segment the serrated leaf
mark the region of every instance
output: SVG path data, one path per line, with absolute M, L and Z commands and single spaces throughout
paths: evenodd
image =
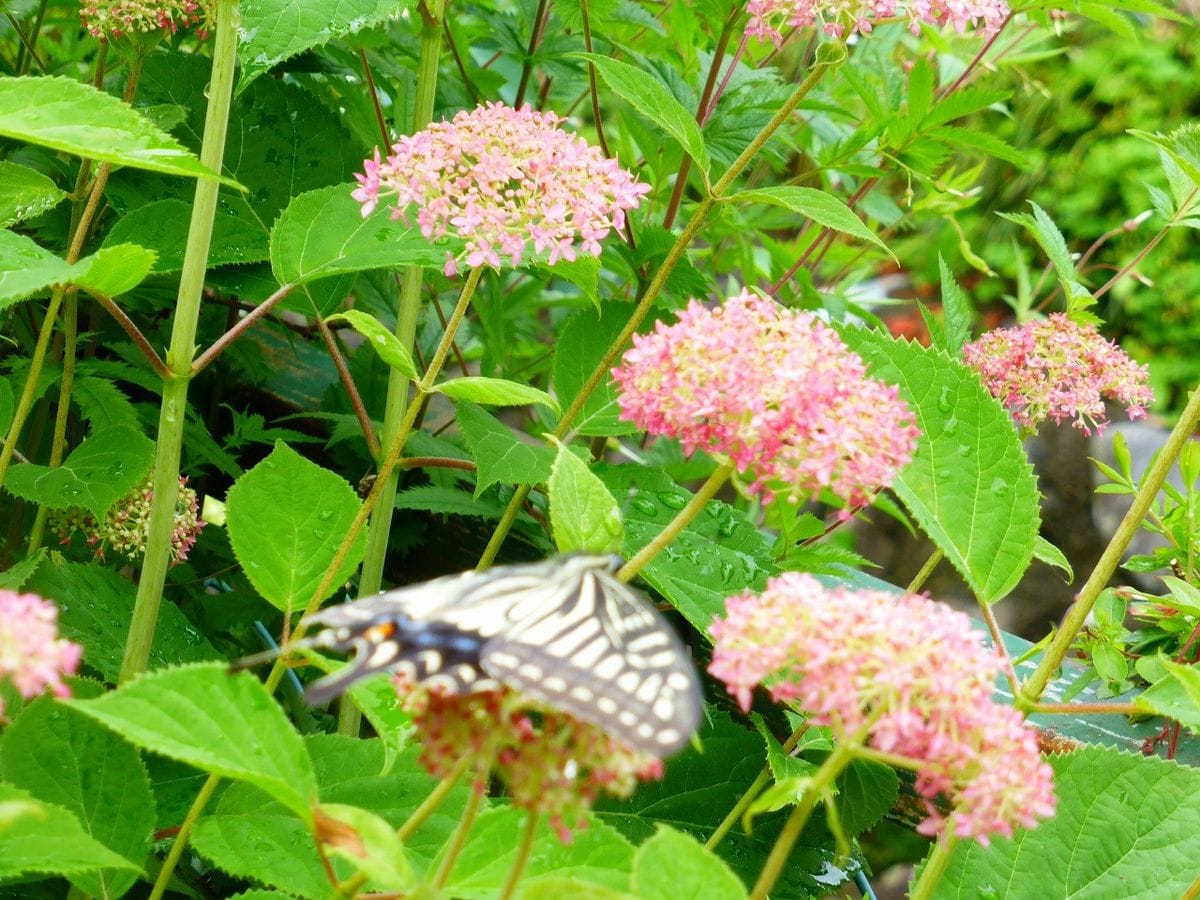
M 1040 535 L 1035 538 L 1033 553 L 1034 558 L 1045 564 L 1059 569 L 1064 572 L 1068 583 L 1074 581 L 1074 573 L 1069 561 L 1061 550 Z
M 459 428 L 477 466 L 475 494 L 477 498 L 488 486 L 498 483 L 535 485 L 544 483 L 548 479 L 555 456 L 555 450 L 542 446 L 532 445 L 523 441 L 506 426 L 477 404 L 458 400 L 455 405 Z
M 854 759 L 837 778 L 837 803 L 843 829 L 847 836 L 853 837 L 876 825 L 891 808 L 899 793 L 900 779 L 894 770 L 888 766 L 872 760 Z
M 136 586 L 116 572 L 97 563 L 83 564 L 63 561 L 52 556 L 44 561 L 26 584 L 27 589 L 56 601 L 59 607 L 59 627 L 65 637 L 82 645 L 84 649 L 84 661 L 110 683 L 115 683 L 119 673 L 136 594 Z M 152 669 L 183 662 L 197 662 L 221 659 L 221 655 L 173 603 L 163 603 L 160 608 L 149 659 Z
M 301 609 L 309 602 L 362 504 L 352 488 L 342 477 L 307 460 L 280 442 L 269 456 L 237 480 L 226 498 L 226 527 L 235 554 L 258 593 L 282 611 Z M 361 531 L 330 584 L 331 595 L 351 575 L 365 552 L 366 534 Z
M 139 284 L 148 273 L 154 257 L 150 251 L 128 244 L 103 249 L 72 264 L 41 247 L 28 237 L 7 231 L 0 231 L 0 311 L 15 302 L 58 285 L 75 285 L 86 291 L 108 298 L 124 293 Z
M 564 445 L 560 444 L 547 484 L 550 506 L 550 522 L 556 545 L 560 553 L 582 552 L 598 554 L 620 551 L 624 533 L 620 511 L 613 497 L 600 479 L 590 471 L 586 463 Z
M 275 222 L 270 235 L 270 258 L 273 272 L 281 284 L 299 284 L 333 275 L 382 268 L 397 268 L 410 265 L 441 268 L 452 241 L 436 246 L 422 236 L 419 227 L 394 220 L 386 210 L 379 210 L 364 219 L 359 203 L 350 196 L 355 186 L 347 184 L 317 189 L 295 197 Z
M 632 305 L 607 301 L 599 310 L 582 310 L 567 321 L 557 333 L 553 369 L 553 385 L 556 393 L 563 403 L 570 403 L 581 392 L 583 385 L 628 321 Z M 621 421 L 616 388 L 611 378 L 606 376 L 588 398 L 574 423 L 576 432 L 585 436 L 615 436 L 635 433 L 637 429 L 633 423 Z
M 631 65 L 597 54 L 577 54 L 593 64 L 608 87 L 642 114 L 654 127 L 663 129 L 676 140 L 706 177 L 709 170 L 710 163 L 702 132 L 693 114 L 683 107 L 663 84 L 651 75 Z
M 241 34 L 238 52 L 241 69 L 239 91 L 255 78 L 279 63 L 301 53 L 407 13 L 414 5 L 408 0 L 298 0 L 248 0 L 241 8 L 240 30 Z
M 0 573 L 0 589 L 19 592 L 45 558 L 48 551 L 43 546 L 23 560 L 13 565 L 8 569 Z
M 472 516 L 498 520 L 504 512 L 503 504 L 484 496 L 475 500 L 470 493 L 434 485 L 422 485 L 399 492 L 396 498 L 396 509 L 421 510 L 440 514 Z
M 15 223 L 38 216 L 56 205 L 67 196 L 51 179 L 37 170 L 6 160 L 0 160 L 0 228 L 6 228 Z
M 738 192 L 727 199 L 731 202 L 765 203 L 786 208 L 808 218 L 822 226 L 870 242 L 881 248 L 895 259 L 895 255 L 886 245 L 843 201 L 823 190 L 787 185 L 781 185 Z
M 71 400 L 79 406 L 81 416 L 88 422 L 92 432 L 99 432 L 109 428 L 122 427 L 137 428 L 139 424 L 137 412 L 132 403 L 118 387 L 109 379 L 92 376 L 80 376 L 75 379 Z
M 317 794 L 315 776 L 302 740 L 275 701 L 260 682 L 247 672 L 231 673 L 226 665 L 202 663 L 147 673 L 96 699 L 68 701 L 73 708 L 88 715 L 145 749 L 225 777 L 247 781 L 265 791 L 307 821 Z
M 71 875 L 103 869 L 136 870 L 133 865 L 88 835 L 76 817 L 63 808 L 37 800 L 25 791 L 0 782 L 0 880 L 30 874 Z
M 1084 301 L 1085 306 L 1092 296 L 1082 283 L 1062 233 L 1046 212 L 1035 202 L 1029 201 L 1034 211 L 1032 215 L 1024 213 L 997 213 L 1003 218 L 1022 226 L 1030 233 L 1045 252 L 1055 271 L 1069 301 Z
M 632 892 L 642 900 L 676 900 L 681 897 L 694 898 L 698 900 L 736 900 L 747 897 L 745 888 L 740 880 L 719 857 L 691 837 L 661 824 L 656 834 L 638 848 L 634 858 L 631 885 Z
M 1192 666 L 1181 665 L 1163 657 L 1160 661 L 1167 674 L 1165 678 L 1148 688 L 1135 699 L 1135 706 L 1174 719 L 1193 731 L 1200 731 L 1200 673 Z
M 1029 164 L 1025 155 L 1004 140 L 990 133 L 972 128 L 956 127 L 939 127 L 929 131 L 928 135 L 936 140 L 959 150 L 976 150 L 991 156 L 1011 163 L 1016 166 L 1023 168 Z
M 1200 852 L 1200 809 L 1188 800 L 1200 794 L 1200 772 L 1173 762 L 1096 747 L 1052 758 L 1058 807 L 1055 815 L 1031 830 L 1019 829 L 1012 839 L 994 837 L 987 849 L 974 841 L 960 841 L 932 896 L 942 898 L 1012 894 L 1014 887 L 1025 886 L 1017 893 L 1047 897 L 1152 897 L 1173 898 L 1183 896 L 1196 877 L 1195 860 Z
M 0 76 L 0 135 L 90 159 L 191 178 L 217 176 L 174 139 L 122 101 L 85 83 L 67 77 Z M 220 178 L 224 183 L 238 187 L 232 179 Z
M 902 471 L 892 486 L 922 529 L 932 538 L 982 602 L 993 603 L 1011 591 L 1030 564 L 1039 524 L 1037 482 L 1009 417 L 999 403 L 986 392 L 973 370 L 939 352 L 857 327 L 840 332 L 849 347 L 866 360 L 872 376 L 897 385 L 914 412 L 921 433 L 913 459 Z
M 366 338 L 368 343 L 385 363 L 413 381 L 418 381 L 420 377 L 410 352 L 393 332 L 368 313 L 357 310 L 348 310 L 326 319 L 327 324 L 345 321 Z
M 155 823 L 155 806 L 146 772 L 134 747 L 100 725 L 44 696 L 27 706 L 13 724 L 7 728 L 0 746 L 0 779 L 29 792 L 40 801 L 60 806 L 75 815 L 90 836 L 127 860 L 129 866 L 73 875 L 71 881 L 92 896 L 119 897 L 132 885 L 150 847 Z
M 179 272 L 182 268 L 190 227 L 191 203 L 178 199 L 162 199 L 131 209 L 115 223 L 103 242 L 105 247 L 127 243 L 138 245 L 156 254 L 150 271 L 159 274 Z M 267 233 L 257 222 L 250 222 L 225 206 L 218 206 L 215 213 L 207 262 L 209 267 L 262 261 L 268 258 Z
M 457 401 L 468 401 L 482 405 L 503 406 L 521 406 L 536 404 L 547 406 L 556 413 L 560 412 L 557 401 L 545 392 L 524 384 L 499 378 L 476 376 L 465 376 L 435 385 L 433 390 Z
M 945 350 L 951 357 L 958 358 L 963 347 L 969 339 L 973 310 L 971 302 L 957 282 L 942 256 L 938 255 L 943 314 L 946 342 Z
M 116 427 L 97 432 L 83 441 L 57 468 L 25 462 L 12 467 L 4 485 L 14 495 L 36 502 L 50 509 L 84 508 L 99 518 L 103 516 L 113 504 L 130 493 L 143 479 L 153 464 L 154 444 L 137 430 L 126 427 Z

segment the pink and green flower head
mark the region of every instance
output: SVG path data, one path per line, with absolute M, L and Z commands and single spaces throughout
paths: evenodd
M 62 678 L 74 674 L 80 661 L 82 650 L 80 646 L 59 637 L 57 623 L 57 609 L 54 604 L 36 595 L 0 590 L 0 679 L 9 681 L 23 698 L 30 699 L 48 690 L 61 697 L 69 696 L 69 690 Z M 0 721 L 4 715 L 3 698 L 0 696 Z
M 103 41 L 126 36 L 153 32 L 174 33 L 179 29 L 199 25 L 202 37 L 208 21 L 208 3 L 203 0 L 85 0 L 81 5 L 81 17 L 89 33 Z
M 537 703 L 507 688 L 463 694 L 448 693 L 437 686 L 416 685 L 399 675 L 394 680 L 404 708 L 410 712 L 423 745 L 421 763 L 433 775 L 443 779 L 467 758 L 470 771 L 477 773 L 476 790 L 485 790 L 486 781 L 481 773 L 489 773 L 505 784 L 513 805 L 545 815 L 564 843 L 569 842 L 572 831 L 586 827 L 586 815 L 601 792 L 620 798 L 628 797 L 640 781 L 661 778 L 663 770 L 660 759 L 632 748 L 564 712 Z
M 850 505 L 862 504 L 893 479 L 912 456 L 918 434 L 911 411 L 895 387 L 867 376 L 864 361 L 847 347 L 835 331 L 810 313 L 782 308 L 769 298 L 745 291 L 711 309 L 694 299 L 680 314 L 676 325 L 657 324 L 654 332 L 636 337 L 613 375 L 620 389 L 621 418 L 651 433 L 680 439 L 687 454 L 700 449 L 725 457 L 747 478 L 749 490 L 770 500 L 780 493 L 793 503 L 828 490 Z
M 907 19 L 911 31 L 918 35 L 923 23 L 941 27 L 950 23 L 960 35 L 969 29 L 980 28 L 986 36 L 995 35 L 1011 12 L 1005 0 L 843 0 L 749 0 L 745 6 L 750 17 L 746 30 L 747 36 L 773 42 L 777 47 L 782 43 L 785 31 L 796 28 L 807 28 L 819 23 L 826 35 L 839 38 L 849 34 L 870 32 L 878 21 L 898 17 Z
M 64 544 L 70 543 L 73 532 L 80 531 L 97 558 L 103 558 L 106 551 L 110 549 L 131 560 L 140 560 L 144 553 L 149 533 L 151 508 L 154 494 L 151 474 L 131 494 L 117 502 L 99 522 L 88 510 L 70 509 L 55 514 L 50 521 Z M 184 562 L 206 523 L 199 516 L 199 499 L 195 490 L 188 488 L 186 476 L 181 476 L 179 484 L 172 537 L 173 564 Z
M 1116 344 L 1103 338 L 1094 325 L 1076 323 L 1061 312 L 1020 326 L 990 331 L 964 347 L 964 361 L 979 373 L 987 390 L 1003 403 L 1019 427 L 1033 432 L 1047 418 L 1058 424 L 1067 419 L 1087 434 L 1102 431 L 1107 424 L 1105 398 L 1124 404 L 1131 419 L 1140 418 L 1153 398 L 1148 383 L 1148 370 L 1131 359 Z
M 992 834 L 1011 835 L 1014 826 L 1031 827 L 1054 812 L 1055 801 L 1050 767 L 1040 757 L 1035 732 L 1013 708 L 992 701 L 993 686 L 1000 669 L 1000 656 L 984 645 L 965 614 L 923 597 L 868 590 L 828 589 L 807 574 L 787 573 L 771 580 L 762 595 L 747 593 L 728 598 L 725 618 L 715 620 L 711 629 L 715 644 L 710 670 L 748 710 L 754 687 L 764 684 L 777 702 L 794 702 L 816 724 L 830 726 L 839 741 L 848 741 L 908 760 L 917 773 L 915 786 L 929 814 L 918 830 L 931 835 L 949 824 L 956 835 L 975 838 L 985 845 Z M 939 810 L 939 800 L 952 809 L 947 820 Z
M 467 244 L 463 253 L 447 258 L 446 274 L 456 274 L 460 265 L 500 267 L 505 261 L 518 267 L 530 252 L 544 254 L 551 265 L 560 260 L 574 261 L 579 253 L 599 256 L 602 241 L 611 230 L 623 228 L 627 211 L 636 208 L 650 187 L 635 180 L 631 174 L 582 139 L 558 127 L 564 120 L 554 114 L 488 103 L 400 139 L 384 161 L 378 153 L 366 163 L 353 197 L 361 203 L 365 217 L 382 201 L 391 203 L 393 217 L 406 220 L 412 207 L 423 235 L 435 240 L 452 233 Z

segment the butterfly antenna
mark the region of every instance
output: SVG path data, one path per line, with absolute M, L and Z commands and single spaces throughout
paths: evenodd
M 270 645 L 266 650 L 231 661 L 230 670 L 234 672 L 250 669 L 275 660 L 295 650 L 321 646 L 320 635 L 292 642 L 282 647 L 277 644 L 269 632 L 261 622 L 256 621 L 254 625 L 261 638 Z

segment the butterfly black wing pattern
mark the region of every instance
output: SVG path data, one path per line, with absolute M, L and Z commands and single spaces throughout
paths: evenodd
M 532 564 L 506 566 L 441 578 L 323 610 L 305 621 L 324 629 L 304 644 L 340 651 L 354 650 L 353 661 L 338 672 L 311 685 L 305 694 L 312 703 L 324 703 L 363 677 L 383 671 L 401 671 L 413 681 L 440 685 L 455 693 L 492 689 L 503 683 L 595 725 L 637 748 L 663 757 L 684 747 L 698 724 L 702 709 L 697 678 L 686 648 L 646 598 L 613 576 L 619 557 L 573 555 Z

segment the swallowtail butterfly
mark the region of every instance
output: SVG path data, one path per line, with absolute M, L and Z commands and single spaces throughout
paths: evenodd
M 482 572 L 471 571 L 401 588 L 320 611 L 305 621 L 323 629 L 301 644 L 355 653 L 347 667 L 311 685 L 305 695 L 313 705 L 329 701 L 361 678 L 384 671 L 402 672 L 411 680 L 461 693 L 509 686 L 598 727 L 638 749 L 665 757 L 686 745 L 699 722 L 702 709 L 697 677 L 688 652 L 668 624 L 643 595 L 614 578 L 620 557 L 571 555 L 536 563 L 494 567 Z

